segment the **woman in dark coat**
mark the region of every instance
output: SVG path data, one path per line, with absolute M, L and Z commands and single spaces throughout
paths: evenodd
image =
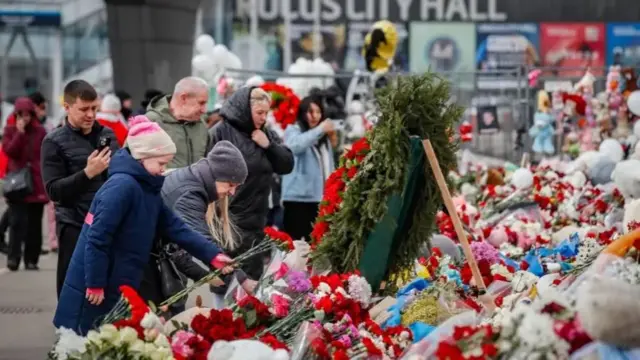
M 112 159 L 109 168 L 109 178 L 96 194 L 87 215 L 66 275 L 53 322 L 56 328 L 65 327 L 84 336 L 105 315 L 112 309 L 120 297 L 119 287 L 125 285 L 138 289 L 155 237 L 159 235 L 176 243 L 204 262 L 223 269 L 227 273 L 234 270 L 228 266 L 232 260 L 222 253 L 219 248 L 191 229 L 164 204 L 160 194 L 164 180 L 162 174 L 176 151 L 175 145 L 166 133 L 156 124 L 151 122 L 143 115 L 130 120 L 131 127 L 127 141 L 128 148 L 119 150 Z
M 247 167 L 240 151 L 228 141 L 219 141 L 205 158 L 188 167 L 178 169 L 170 172 L 167 176 L 161 192 L 164 203 L 193 230 L 204 236 L 207 240 L 217 244 L 227 251 L 234 251 L 239 245 L 239 240 L 231 230 L 233 226 L 228 213 L 229 199 L 235 192 L 237 187 L 244 182 L 247 176 Z M 156 259 L 152 255 L 140 293 L 144 299 L 159 304 L 170 294 L 163 294 L 160 272 Z M 159 251 L 169 252 L 176 268 L 192 280 L 197 281 L 208 274 L 209 270 L 204 268 L 192 260 L 191 256 L 175 246 L 170 245 L 169 249 L 160 247 Z M 248 281 L 244 272 L 238 269 L 235 273 L 238 282 L 242 284 Z M 221 284 L 211 289 L 218 294 L 224 294 L 225 287 Z M 170 308 L 173 314 L 183 311 L 183 306 Z M 227 284 L 232 279 L 225 279 Z
M 244 184 L 238 188 L 235 195 L 231 198 L 230 211 L 242 240 L 239 248 L 231 253 L 232 255 L 244 252 L 260 242 L 264 237 L 263 231 L 267 221 L 267 216 L 269 209 L 269 199 L 273 173 L 281 175 L 290 173 L 293 168 L 293 156 L 289 148 L 285 146 L 276 134 L 266 128 L 266 118 L 270 108 L 270 97 L 262 88 L 246 87 L 238 90 L 226 101 L 221 109 L 220 114 L 223 120 L 210 129 L 213 144 L 223 140 L 229 141 L 239 149 L 243 156 L 248 168 L 248 175 Z M 264 256 L 257 256 L 244 263 L 243 269 L 251 279 L 259 279 L 264 270 Z
M 7 252 L 7 268 L 12 271 L 17 271 L 22 258 L 24 258 L 25 270 L 38 270 L 38 265 L 42 243 L 42 218 L 44 206 L 48 201 L 43 183 L 41 171 L 41 147 L 46 131 L 39 121 L 36 116 L 34 103 L 27 97 L 16 99 L 14 110 L 15 123 L 6 126 L 2 140 L 2 148 L 8 159 L 7 174 L 28 168 L 32 179 L 32 190 L 30 194 L 8 198 L 11 215 L 9 219 L 9 240 Z

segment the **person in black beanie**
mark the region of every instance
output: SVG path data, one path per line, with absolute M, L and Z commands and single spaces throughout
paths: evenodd
M 121 106 L 121 113 L 126 121 L 128 121 L 131 116 L 133 116 L 133 102 L 132 98 L 130 94 L 124 91 L 116 91 L 115 94 L 120 100 Z
M 147 109 L 148 106 L 152 99 L 159 96 L 163 96 L 165 94 L 161 91 L 156 89 L 149 89 L 145 91 L 144 98 L 141 102 L 140 105 L 141 105 L 139 109 L 137 110 L 136 115 L 142 115 L 146 113 Z
M 215 242 L 226 251 L 232 251 L 239 247 L 240 239 L 235 230 L 228 211 L 229 197 L 235 193 L 235 189 L 246 180 L 248 172 L 246 164 L 240 151 L 229 141 L 219 141 L 205 158 L 188 167 L 181 168 L 168 172 L 161 193 L 166 205 L 192 229 L 211 241 Z M 157 262 L 159 252 L 168 252 L 177 269 L 195 282 L 207 275 L 210 270 L 196 263 L 182 250 L 175 247 L 168 249 L 160 243 L 150 260 L 139 292 L 145 300 L 159 304 L 171 295 L 162 293 L 162 275 Z M 256 283 L 248 278 L 242 270 L 236 270 L 232 275 L 212 281 L 212 288 L 218 299 L 225 294 L 227 285 L 235 278 L 247 291 L 252 291 Z M 172 313 L 179 313 L 185 308 L 183 303 L 168 309 Z

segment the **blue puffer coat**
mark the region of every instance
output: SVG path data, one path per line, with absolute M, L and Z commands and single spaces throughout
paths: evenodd
M 96 325 L 97 321 L 113 307 L 120 297 L 119 286 L 128 285 L 138 289 L 156 235 L 172 241 L 205 263 L 209 263 L 219 252 L 218 247 L 187 227 L 163 202 L 160 193 L 165 177 L 150 175 L 140 163 L 133 158 L 127 149 L 117 151 L 110 164 L 108 180 L 97 193 L 92 203 L 70 263 L 61 293 L 53 322 L 55 326 L 69 328 L 83 335 Z M 105 300 L 101 305 L 93 306 L 85 298 L 86 288 L 101 288 L 105 290 Z

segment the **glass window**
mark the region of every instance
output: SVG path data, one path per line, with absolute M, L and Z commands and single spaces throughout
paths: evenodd
M 96 12 L 63 29 L 63 61 L 64 69 L 63 76 L 66 78 L 89 68 L 101 62 L 109 57 L 109 48 L 107 26 L 107 14 L 105 9 Z

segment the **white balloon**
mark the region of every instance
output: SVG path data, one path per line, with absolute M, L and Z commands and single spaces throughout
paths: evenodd
M 216 71 L 216 67 L 215 64 L 211 58 L 203 54 L 195 56 L 192 60 L 192 71 L 193 75 L 203 78 L 207 81 L 211 81 Z
M 220 44 L 216 44 L 213 48 L 211 52 L 211 56 L 214 63 L 219 66 L 223 66 L 224 65 L 228 55 L 229 51 L 226 46 Z
M 264 79 L 260 76 L 259 75 L 255 75 L 251 77 L 245 82 L 245 86 L 260 86 L 264 84 L 265 83 Z
M 627 104 L 630 111 L 635 115 L 640 116 L 640 90 L 635 90 L 637 91 L 632 92 L 627 99 Z
M 621 145 L 617 140 L 613 139 L 606 139 L 600 144 L 599 151 L 600 153 L 605 155 L 614 162 L 616 163 L 620 161 L 624 158 L 624 151 Z
M 242 62 L 238 56 L 233 53 L 229 52 L 228 57 L 228 68 L 235 69 L 241 69 L 242 67 Z
M 208 54 L 214 48 L 215 42 L 213 38 L 209 35 L 207 34 L 203 34 L 197 37 L 195 44 L 195 49 L 198 55 L 199 54 Z
M 518 189 L 525 189 L 530 188 L 533 184 L 533 174 L 529 169 L 525 168 L 518 168 L 513 174 L 511 178 L 511 183 Z

